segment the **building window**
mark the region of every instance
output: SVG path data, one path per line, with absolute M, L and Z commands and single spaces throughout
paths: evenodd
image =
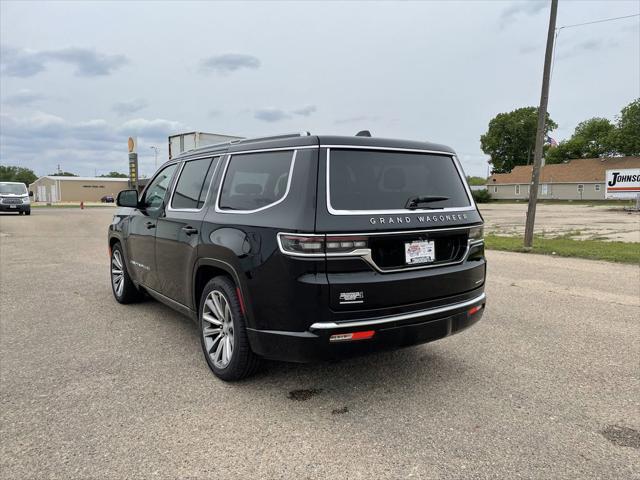
M 600 184 L 596 184 L 594 185 L 595 191 L 599 191 L 601 190 L 601 186 Z
M 548 195 L 548 184 L 542 184 L 541 194 L 544 195 Z
M 515 195 L 520 195 L 520 185 L 518 184 L 516 185 L 515 186 Z
M 577 187 L 577 191 L 581 193 L 582 192 L 584 191 L 584 185 L 582 184 L 578 184 Z
M 498 188 L 499 187 L 495 186 L 493 188 L 494 193 L 498 193 Z

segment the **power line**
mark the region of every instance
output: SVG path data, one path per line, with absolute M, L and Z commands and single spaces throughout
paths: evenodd
M 559 34 L 562 29 L 564 29 L 583 26 L 601 23 L 613 21 L 630 18 L 639 17 L 640 14 L 633 14 L 624 16 L 601 19 L 587 22 L 576 24 L 562 26 L 555 29 L 555 34 L 553 55 L 551 69 L 551 77 L 553 76 L 557 47 L 557 43 Z
M 558 31 L 562 29 L 571 28 L 581 26 L 607 22 L 617 20 L 636 17 L 640 16 L 640 14 L 634 14 L 630 15 L 603 19 L 593 21 L 570 25 L 562 26 L 557 28 L 556 30 Z

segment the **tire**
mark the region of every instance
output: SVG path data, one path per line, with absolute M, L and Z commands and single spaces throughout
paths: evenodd
M 22 211 L 21 211 L 18 212 L 20 217 L 22 215 L 26 212 Z
M 31 210 L 29 209 L 24 212 L 25 215 L 29 215 L 31 214 Z
M 143 294 L 139 291 L 129 276 L 126 264 L 120 243 L 115 243 L 111 249 L 110 270 L 110 276 L 113 295 L 118 302 L 122 304 L 126 304 L 138 302 L 143 298 Z
M 207 363 L 212 372 L 219 378 L 226 381 L 233 381 L 242 379 L 254 374 L 261 360 L 251 350 L 247 335 L 245 318 L 242 312 L 240 301 L 236 292 L 236 285 L 228 277 L 218 276 L 209 281 L 204 288 L 199 305 L 199 319 L 201 346 Z M 224 352 L 230 352 L 230 359 Z

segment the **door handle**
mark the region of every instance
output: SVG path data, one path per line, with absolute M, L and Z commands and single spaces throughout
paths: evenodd
M 190 226 L 184 226 L 186 227 L 182 227 L 182 229 L 186 234 L 186 235 L 190 236 L 198 233 L 198 231 L 197 229 Z
M 152 229 L 156 227 L 156 224 L 153 222 L 149 221 L 145 223 L 145 227 L 148 229 Z

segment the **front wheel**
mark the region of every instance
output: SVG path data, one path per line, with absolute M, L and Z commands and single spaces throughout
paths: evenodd
M 142 298 L 142 293 L 138 290 L 129 276 L 121 245 L 117 242 L 112 248 L 110 265 L 112 290 L 115 298 L 119 303 L 126 304 L 138 301 Z
M 29 215 L 31 214 L 31 210 L 29 209 L 24 212 L 26 214 L 24 215 Z
M 259 359 L 252 351 L 249 344 L 246 329 L 245 317 L 242 311 L 235 284 L 226 277 L 220 276 L 209 281 L 203 291 L 200 302 L 199 315 L 201 331 L 201 345 L 208 365 L 216 376 L 227 381 L 239 380 L 254 374 L 259 364 Z

